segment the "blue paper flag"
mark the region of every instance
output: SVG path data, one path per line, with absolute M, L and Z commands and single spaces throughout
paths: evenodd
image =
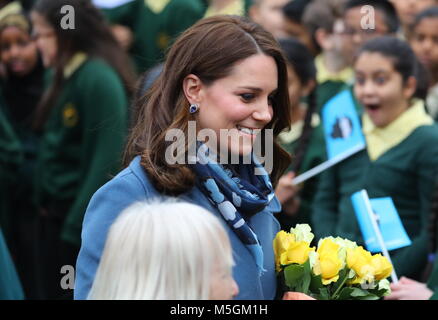
M 322 111 L 325 138 L 327 150 L 328 159 L 332 159 L 337 157 L 341 157 L 346 153 L 350 155 L 365 148 L 366 144 L 362 131 L 358 113 L 355 107 L 353 99 L 349 90 L 345 90 L 327 102 Z
M 363 135 L 358 113 L 355 107 L 353 98 L 349 90 L 345 90 L 328 101 L 324 106 L 322 112 L 324 132 L 327 151 L 327 161 L 324 162 L 293 179 L 295 185 L 299 184 L 307 180 L 340 162 L 363 149 L 367 146 Z
M 383 250 L 380 245 L 371 218 L 375 218 L 386 248 L 389 251 L 408 246 L 412 243 L 405 230 L 391 197 L 369 199 L 365 190 L 361 191 L 357 192 L 351 196 L 352 202 L 359 225 L 367 250 L 373 253 L 380 252 Z

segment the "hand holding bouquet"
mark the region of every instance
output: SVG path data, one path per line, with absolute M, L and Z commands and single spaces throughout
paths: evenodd
M 392 266 L 387 259 L 380 254 L 373 255 L 354 242 L 345 239 L 329 237 L 320 240 L 317 247 L 309 247 L 314 237 L 308 224 L 301 224 L 291 229 L 290 233 L 283 231 L 279 232 L 273 242 L 277 271 L 288 291 L 301 292 L 319 300 L 345 300 L 349 299 L 368 300 L 375 300 L 390 294 L 390 287 L 389 282 L 386 278 L 390 276 L 392 271 Z

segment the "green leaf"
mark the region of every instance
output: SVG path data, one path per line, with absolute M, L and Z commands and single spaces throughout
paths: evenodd
M 379 299 L 379 297 L 372 293 L 357 287 L 344 287 L 340 292 L 336 298 L 336 300 L 375 300 Z
M 375 288 L 377 289 L 368 290 L 371 294 L 375 295 L 380 298 L 385 296 L 389 294 L 390 294 L 390 288 L 389 291 L 386 289 L 379 289 Z
M 356 299 L 357 300 L 377 300 L 380 298 L 374 294 L 371 293 L 371 292 L 364 290 L 360 288 L 355 287 L 352 293 L 351 292 L 351 297 Z
M 337 298 L 337 300 L 349 300 L 353 297 L 351 295 L 354 289 L 355 288 L 349 287 L 344 287 L 340 292 Z
M 368 291 L 366 291 L 360 288 L 354 287 L 353 286 L 353 290 L 351 294 L 352 297 L 360 297 L 365 296 L 369 294 Z
M 296 291 L 300 290 L 303 287 L 302 282 L 303 284 L 304 269 L 303 265 L 293 264 L 291 264 L 284 269 L 285 282 L 288 287 L 291 291 Z M 303 291 L 298 291 L 301 292 Z
M 311 277 L 310 287 L 310 291 L 313 293 L 319 294 L 321 288 L 324 288 L 324 286 L 322 282 L 322 276 L 320 275 L 316 276 L 312 274 Z
M 373 294 L 369 294 L 367 296 L 359 297 L 355 300 L 379 300 L 379 297 Z
M 330 297 L 329 292 L 327 287 L 322 287 L 324 288 L 320 288 L 319 291 L 320 293 L 318 297 L 318 300 L 330 300 Z
M 302 287 L 300 292 L 307 294 L 309 293 L 309 289 L 311 281 L 311 271 L 310 262 L 308 259 L 305 264 L 303 266 L 304 270 L 303 275 Z

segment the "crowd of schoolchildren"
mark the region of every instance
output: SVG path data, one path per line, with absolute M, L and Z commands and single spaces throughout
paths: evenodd
M 391 252 L 392 263 L 402 281 L 393 285 L 392 299 L 430 299 L 438 289 L 438 263 L 434 264 L 438 238 L 438 126 L 434 125 L 438 118 L 438 0 L 124 0 L 120 1 L 62 0 L 12 1 L 1 0 L 0 9 L 0 299 L 71 299 L 73 288 L 60 287 L 62 265 L 75 266 L 80 248 L 83 218 L 92 195 L 122 168 L 122 158 L 129 130 L 137 115 L 133 101 L 140 99 L 162 71 L 162 63 L 168 49 L 179 34 L 202 19 L 218 15 L 244 15 L 271 33 L 277 40 L 288 62 L 288 88 L 291 106 L 291 127 L 278 136 L 278 142 L 293 157 L 290 166 L 275 186 L 275 194 L 283 208 L 276 215 L 282 229 L 287 230 L 299 223 L 310 223 L 317 237 L 338 236 L 364 244 L 350 198 L 357 190 L 366 189 L 371 198 L 391 197 L 413 244 Z M 324 162 L 327 158 L 323 129 L 322 109 L 327 102 L 346 91 L 351 94 L 362 125 L 366 148 L 296 187 L 292 182 L 293 178 Z M 108 273 L 102 265 L 97 279 L 109 287 L 93 287 L 91 298 L 113 298 Z M 61 28 L 58 22 L 68 13 L 59 10 L 68 3 L 74 7 L 74 28 Z M 373 6 L 373 28 L 363 27 L 364 6 Z M 232 265 L 228 242 L 222 249 L 227 264 Z M 230 281 L 234 297 L 239 290 Z M 137 218 L 136 223 L 153 224 Z

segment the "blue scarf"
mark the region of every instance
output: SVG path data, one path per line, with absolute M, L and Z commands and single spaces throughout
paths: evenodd
M 251 228 L 246 222 L 245 218 L 249 218 L 253 215 L 263 210 L 271 201 L 274 197 L 274 191 L 269 176 L 262 165 L 258 161 L 256 157 L 252 155 L 251 164 L 244 164 L 234 165 L 227 168 L 220 164 L 216 155 L 212 154 L 206 145 L 203 144 L 198 147 L 197 161 L 193 168 L 197 175 L 199 187 L 207 197 L 219 211 L 227 223 L 234 232 L 251 253 L 254 258 L 260 274 L 264 271 L 263 264 L 263 251 L 256 235 Z M 257 167 L 259 175 L 253 173 Z

